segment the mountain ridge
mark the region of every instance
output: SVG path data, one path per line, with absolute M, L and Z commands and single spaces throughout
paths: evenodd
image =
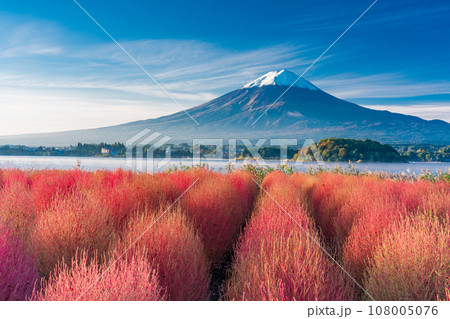
M 200 125 L 198 125 L 182 111 L 154 119 L 141 120 L 108 127 L 52 133 L 0 137 L 0 145 L 5 144 L 36 146 L 58 146 L 73 145 L 79 143 L 124 142 L 143 129 L 148 129 L 173 137 L 172 142 L 185 142 L 195 138 L 296 138 L 300 139 L 311 138 L 317 140 L 330 137 L 362 139 L 367 138 L 387 143 L 450 143 L 450 124 L 440 120 L 426 120 L 413 116 L 390 112 L 369 109 L 333 96 L 321 90 L 305 79 L 300 79 L 286 92 L 287 88 L 297 80 L 299 76 L 284 70 L 270 72 L 240 88 L 225 94 L 203 104 L 187 110 Z M 261 114 L 265 114 L 256 123 L 252 125 Z

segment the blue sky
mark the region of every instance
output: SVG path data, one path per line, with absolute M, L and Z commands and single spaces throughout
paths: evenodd
M 185 107 L 192 107 L 240 87 L 266 72 L 276 69 L 287 69 L 301 74 L 373 1 L 316 0 L 312 1 L 136 1 L 77 0 L 114 37 Z M 72 0 L 1 0 L 0 7 L 0 106 L 3 115 L 0 119 L 0 135 L 57 131 L 71 129 L 98 127 L 156 117 L 180 111 L 178 107 L 100 30 Z M 450 1 L 380 0 L 304 77 L 322 89 L 338 97 L 377 109 L 385 109 L 430 119 L 439 118 L 450 122 Z

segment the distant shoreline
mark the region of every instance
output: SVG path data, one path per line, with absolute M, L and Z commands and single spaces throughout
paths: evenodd
M 395 146 L 378 142 L 370 139 L 360 140 L 340 138 L 327 138 L 311 144 L 302 146 L 279 146 L 265 143 L 255 148 L 251 146 L 237 145 L 233 149 L 228 145 L 223 145 L 219 156 L 217 145 L 194 145 L 186 143 L 176 144 L 165 144 L 155 149 L 148 145 L 143 146 L 140 151 L 146 157 L 148 153 L 154 158 L 166 158 L 166 153 L 170 152 L 172 158 L 191 159 L 197 151 L 205 157 L 213 158 L 218 156 L 225 159 L 253 160 L 256 156 L 266 160 L 278 160 L 285 159 L 289 162 L 298 161 L 308 162 L 323 161 L 327 163 L 397 163 L 420 162 L 450 162 L 450 145 L 400 144 Z M 106 144 L 108 143 L 92 144 L 79 143 L 75 146 L 57 147 L 30 147 L 22 145 L 8 145 L 0 146 L 0 155 L 7 156 L 31 156 L 35 157 L 46 156 L 50 157 L 109 158 L 125 158 L 130 151 L 134 154 L 138 151 L 136 147 L 130 150 L 122 143 Z
M 83 156 L 61 155 L 6 155 L 0 154 L 0 157 L 20 157 L 24 158 L 28 157 L 39 158 L 71 158 L 76 159 L 80 158 L 91 159 L 126 159 L 126 156 Z M 448 163 L 450 166 L 450 161 L 419 161 L 397 162 L 370 161 L 351 162 L 333 161 L 324 161 L 325 164 L 331 164 L 338 163 L 342 165 L 365 164 L 424 164 L 428 163 L 433 164 L 441 164 Z M 234 159 L 203 159 L 206 161 L 216 162 L 227 161 L 234 161 L 243 162 L 247 161 L 251 163 L 255 161 L 255 159 L 241 159 L 238 158 Z M 271 162 L 281 162 L 292 163 L 297 162 L 292 159 L 282 160 L 270 158 L 263 158 L 264 161 Z M 189 160 L 193 157 L 173 157 L 174 164 L 176 164 L 176 160 Z M 306 161 L 306 160 L 301 163 L 308 164 L 317 164 L 317 161 Z

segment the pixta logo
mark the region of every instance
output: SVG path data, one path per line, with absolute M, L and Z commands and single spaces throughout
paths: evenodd
M 155 171 L 159 171 L 171 163 L 171 149 L 170 145 L 166 147 L 166 151 L 165 158 L 155 160 L 154 155 L 154 151 L 160 148 L 173 138 L 169 136 L 162 136 L 162 133 L 154 131 L 153 133 L 150 129 L 145 129 L 135 135 L 126 142 L 126 155 L 127 167 L 131 167 L 133 171 L 138 171 L 152 173 Z
M 206 164 L 210 161 L 227 160 L 228 164 L 233 166 L 237 166 L 237 145 L 248 150 L 253 164 L 257 166 L 268 166 L 267 162 L 261 157 L 260 150 L 264 147 L 278 147 L 280 152 L 279 157 L 280 161 L 287 161 L 288 147 L 297 147 L 301 145 L 297 139 L 263 139 L 251 140 L 246 138 L 238 139 L 193 139 L 191 144 L 192 146 L 191 166 L 197 166 L 202 164 Z M 166 168 L 172 162 L 171 151 L 171 145 L 167 144 L 172 138 L 163 134 L 149 129 L 145 129 L 129 139 L 126 143 L 126 151 L 127 165 L 134 171 L 138 171 L 152 173 Z M 315 162 L 320 166 L 326 166 L 313 139 L 307 139 L 299 150 L 297 158 L 290 164 L 295 167 L 307 162 Z M 215 148 L 215 152 L 202 153 L 202 147 Z M 165 156 L 161 159 L 161 148 L 165 148 Z M 227 150 L 228 158 L 224 158 L 224 148 Z M 155 150 L 160 149 L 158 153 L 158 158 L 155 158 Z

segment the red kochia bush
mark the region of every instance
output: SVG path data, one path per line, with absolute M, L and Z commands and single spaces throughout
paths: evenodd
M 290 176 L 290 183 L 301 189 L 304 199 L 303 199 L 305 203 L 307 202 L 309 208 L 312 209 L 312 199 L 314 192 L 315 189 L 320 181 L 316 176 L 308 175 L 310 174 L 299 173 L 295 173 Z
M 82 188 L 82 192 L 90 202 L 94 203 L 108 212 L 117 227 L 120 227 L 124 221 L 132 212 L 134 206 L 134 202 L 132 199 L 132 191 L 130 187 L 131 182 L 135 176 L 131 171 L 125 171 L 121 169 L 114 171 L 97 171 L 93 173 L 92 180 L 84 185 Z
M 210 277 L 209 272 L 210 265 L 205 253 L 202 241 L 184 215 L 178 211 L 170 212 L 158 219 L 164 211 L 157 211 L 152 214 L 146 213 L 135 217 L 130 221 L 119 251 L 125 251 L 131 246 L 127 254 L 131 255 L 145 253 L 148 259 L 155 267 L 158 272 L 159 283 L 166 290 L 169 299 L 178 301 L 187 300 L 207 300 Z
M 156 271 L 145 257 L 141 255 L 137 255 L 130 257 L 122 257 L 115 262 L 114 254 L 111 259 L 110 263 L 100 263 L 97 258 L 87 258 L 86 253 L 81 253 L 76 256 L 70 268 L 65 264 L 60 265 L 55 272 L 43 286 L 41 290 L 34 292 L 32 299 L 42 301 L 72 301 L 76 300 L 85 301 L 154 301 L 167 300 L 163 288 L 159 285 Z
M 267 175 L 263 180 L 261 184 L 261 188 L 269 192 L 272 186 L 281 183 L 287 183 L 288 179 L 289 179 L 287 175 L 281 171 L 275 170 Z
M 205 168 L 198 168 L 194 169 L 175 171 L 166 175 L 171 184 L 177 189 L 178 194 L 177 198 L 181 194 L 197 181 L 205 180 L 217 174 Z
M 193 175 L 193 174 L 186 171 L 176 171 L 169 174 L 168 173 L 168 178 L 177 190 L 179 194 L 180 194 L 190 186 L 196 179 Z
M 433 300 L 445 298 L 445 284 L 450 272 L 450 229 L 448 223 L 441 224 L 436 217 L 427 214 L 410 217 L 393 226 L 390 230 L 383 235 L 380 244 L 375 250 L 372 262 L 371 261 L 365 282 L 365 289 L 377 300 Z
M 223 174 L 211 174 L 208 178 L 201 178 L 194 187 L 188 191 L 181 200 L 181 206 L 184 213 L 191 219 L 198 230 L 203 240 L 208 255 L 213 263 L 219 262 L 223 255 L 227 250 L 232 248 L 233 243 L 239 233 L 247 214 L 246 208 L 242 205 L 243 203 L 236 189 L 227 179 Z
M 37 210 L 42 210 L 48 208 L 56 196 L 60 199 L 65 197 L 73 192 L 77 184 L 83 182 L 83 175 L 90 174 L 79 170 L 42 170 L 44 171 L 34 172 L 31 177 L 32 183 L 31 192 L 32 198 Z
M 439 218 L 444 219 L 449 218 L 450 206 L 450 183 L 446 182 L 433 182 L 422 180 L 421 181 L 407 182 L 398 183 L 399 185 L 398 197 L 408 211 L 430 212 Z
M 443 219 L 448 213 L 450 206 L 448 199 L 450 188 L 448 183 L 431 183 L 427 181 L 401 182 L 369 176 L 353 176 L 339 175 L 326 173 L 318 175 L 319 180 L 313 192 L 313 214 L 324 235 L 328 241 L 337 244 L 337 249 L 342 250 L 343 258 L 347 268 L 359 282 L 363 279 L 365 269 L 370 261 L 374 250 L 378 243 L 381 233 L 387 229 L 404 216 L 426 211 L 429 211 Z
M 34 266 L 34 261 L 24 245 L 18 240 L 6 226 L 0 224 L 0 301 L 9 301 L 26 300 L 27 297 L 31 295 L 35 283 L 39 278 L 38 273 Z
M 97 185 L 96 187 L 86 190 L 85 191 L 86 196 L 89 201 L 100 207 L 109 214 L 115 225 L 119 230 L 127 218 L 132 215 L 136 206 L 133 200 L 133 194 L 128 182 L 122 181 L 123 182 L 118 182 L 114 185 Z
M 132 215 L 138 211 L 149 210 L 155 209 L 169 204 L 176 200 L 187 187 L 194 181 L 192 176 L 186 179 L 186 185 L 178 185 L 172 182 L 168 174 L 160 173 L 154 175 L 144 174 L 133 174 L 120 170 L 113 172 L 96 172 L 94 180 L 94 184 L 84 188 L 85 193 L 89 197 L 91 201 L 96 201 L 108 211 L 120 229 Z
M 439 298 L 438 296 L 438 300 L 443 301 L 450 301 L 450 275 L 448 276 L 447 277 L 445 291 L 445 297 L 443 299 L 439 299 Z
M 185 190 L 178 190 L 174 184 L 169 179 L 167 173 L 159 173 L 154 175 L 144 174 L 135 174 L 129 186 L 131 190 L 135 208 L 141 210 L 159 208 L 160 205 L 167 203 L 171 204 L 181 195 L 181 191 Z
M 363 280 L 364 272 L 373 255 L 374 250 L 378 245 L 382 233 L 388 230 L 405 216 L 412 216 L 421 212 L 428 212 L 433 216 L 443 219 L 448 218 L 448 213 L 450 206 L 448 199 L 448 186 L 425 182 L 399 182 L 369 178 L 362 179 L 346 202 L 340 210 L 335 221 L 336 229 L 339 230 L 339 226 L 345 225 L 345 220 L 351 220 L 345 237 L 340 237 L 343 244 L 343 258 L 348 269 L 358 280 Z M 343 230 L 337 234 L 343 234 Z
M 21 183 L 10 182 L 1 189 L 0 190 L 0 220 L 8 224 L 12 231 L 17 234 L 20 234 L 23 239 L 28 238 L 31 227 L 36 217 L 36 208 L 34 202 L 33 202 L 31 193 L 28 188 Z
M 55 200 L 49 209 L 41 212 L 38 217 L 31 238 L 32 244 L 38 259 L 40 272 L 45 276 L 61 261 L 70 262 L 75 255 L 77 250 L 81 249 L 85 249 L 89 257 L 95 252 L 102 253 L 106 251 L 115 235 L 115 228 L 114 221 L 108 213 L 102 206 L 95 202 L 90 201 L 82 194 L 76 193 L 68 198 L 59 200 Z
M 318 181 L 312 193 L 313 201 L 313 213 L 317 223 L 327 240 L 341 246 L 345 241 L 353 225 L 366 209 L 376 201 L 382 201 L 391 200 L 395 194 L 395 182 L 388 180 L 383 180 L 369 176 L 349 176 L 341 174 L 335 174 L 326 173 L 318 175 Z
M 343 246 L 343 258 L 345 267 L 354 277 L 358 282 L 362 282 L 366 268 L 372 258 L 374 250 L 378 245 L 382 233 L 388 230 L 405 215 L 403 208 L 400 203 L 393 201 L 382 201 L 378 200 L 372 202 L 372 204 L 363 211 L 361 216 L 353 226 L 346 241 Z
M 284 183 L 274 184 L 269 187 L 271 196 L 285 209 L 280 208 L 270 196 L 264 195 L 260 206 L 241 237 L 237 246 L 232 275 L 227 286 L 226 299 L 231 300 L 353 300 L 355 295 L 347 277 L 320 248 L 317 244 L 320 240 L 316 232 L 314 224 L 309 217 L 305 207 L 302 203 L 303 195 L 294 185 Z
M 400 199 L 401 195 L 401 184 L 390 180 L 383 180 L 375 177 L 367 176 L 350 176 L 330 174 L 319 174 L 320 181 L 314 192 L 314 213 L 317 221 L 327 239 L 336 243 L 340 246 L 344 244 L 353 226 L 360 218 L 364 218 L 365 212 L 374 210 L 371 207 L 387 207 L 383 213 L 390 213 L 389 209 L 406 210 L 404 203 Z
M 239 197 L 240 198 L 243 212 L 247 215 L 251 210 L 253 206 L 258 190 L 258 185 L 253 179 L 251 174 L 245 171 L 239 171 L 237 172 L 233 172 L 225 175 L 226 181 L 230 183 L 234 186 Z
M 392 203 L 396 202 L 395 198 L 396 185 L 394 181 L 388 180 L 383 180 L 369 176 L 365 176 L 361 177 L 350 177 L 345 185 L 341 187 L 347 187 L 348 191 L 344 193 L 346 196 L 345 201 L 336 214 L 334 220 L 334 234 L 339 245 L 343 245 L 347 238 L 353 226 L 358 220 L 360 217 L 361 219 L 367 210 L 372 211 L 372 207 L 388 206 Z M 402 209 L 400 205 L 396 205 L 397 209 Z
M 326 239 L 330 241 L 336 241 L 335 220 L 337 214 L 348 198 L 352 190 L 352 185 L 349 177 L 343 175 L 337 174 L 324 173 L 318 175 L 318 180 L 312 193 L 312 212 L 317 223 Z
M 2 183 L 0 186 L 5 187 L 5 186 L 9 186 L 11 184 L 19 184 L 25 188 L 29 189 L 31 186 L 31 180 L 28 172 L 18 169 L 12 169 L 8 170 L 3 170 L 2 177 Z

